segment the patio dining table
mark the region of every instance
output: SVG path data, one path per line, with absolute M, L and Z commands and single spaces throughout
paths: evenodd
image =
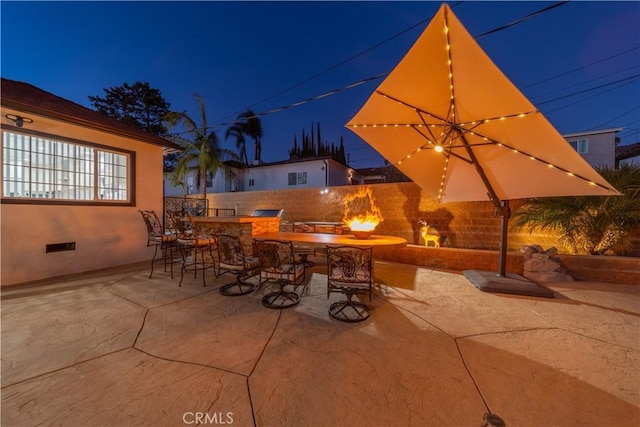
M 378 235 L 372 235 L 365 239 L 359 239 L 350 234 L 339 235 L 335 234 L 317 233 L 278 232 L 273 233 L 266 233 L 253 236 L 256 239 L 287 240 L 300 243 L 308 243 L 332 245 L 372 246 L 376 247 L 383 246 L 406 246 L 407 240 L 396 236 Z
M 274 240 L 291 241 L 295 243 L 301 243 L 317 245 L 346 246 L 373 247 L 373 252 L 375 257 L 375 248 L 388 247 L 398 247 L 407 245 L 407 240 L 396 236 L 378 235 L 372 235 L 365 239 L 356 238 L 353 234 L 337 235 L 338 234 L 315 233 L 277 232 L 275 233 L 267 233 L 254 236 L 254 239 L 263 240 Z M 372 285 L 374 289 L 379 289 L 385 284 L 383 280 L 375 276 L 372 265 L 372 274 L 373 280 Z

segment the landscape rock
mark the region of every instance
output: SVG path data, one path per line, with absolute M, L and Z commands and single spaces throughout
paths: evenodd
M 521 251 L 524 255 L 523 275 L 530 280 L 540 283 L 549 282 L 573 282 L 574 280 L 572 276 L 568 274 L 568 270 L 562 265 L 560 259 L 556 256 L 558 252 L 557 248 L 553 247 L 545 251 L 540 245 L 530 245 L 522 248 Z

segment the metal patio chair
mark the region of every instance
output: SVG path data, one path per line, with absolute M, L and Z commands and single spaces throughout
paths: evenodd
M 327 285 L 327 298 L 333 293 L 341 293 L 346 296 L 346 300 L 336 302 L 330 305 L 329 312 L 330 316 L 337 320 L 345 322 L 358 322 L 366 320 L 370 315 L 370 308 L 365 304 L 353 298 L 359 294 L 369 295 L 369 302 L 372 298 L 373 276 L 373 252 L 371 247 L 341 246 L 327 246 L 327 266 L 328 270 Z
M 260 273 L 260 265 L 258 257 L 246 257 L 239 236 L 220 234 L 216 235 L 218 261 L 216 271 L 216 278 L 228 272 L 236 276 L 235 282 L 224 285 L 219 290 L 220 294 L 227 296 L 235 296 L 244 295 L 250 293 L 256 289 L 257 285 L 245 281 L 247 279 Z
M 189 267 L 193 267 L 194 274 L 194 278 L 197 278 L 197 272 L 202 271 L 203 286 L 206 286 L 206 270 L 211 269 L 215 272 L 215 260 L 213 252 L 216 245 L 215 236 L 202 234 L 199 229 L 192 220 L 191 216 L 188 212 L 186 218 L 176 213 L 167 213 L 167 219 L 173 229 L 177 230 L 177 239 L 176 243 L 181 255 L 180 259 L 181 265 L 181 276 L 179 286 L 181 286 L 184 276 L 185 271 L 188 271 Z
M 164 229 L 155 211 L 151 210 L 139 210 L 145 223 L 147 230 L 147 247 L 154 246 L 155 250 L 151 262 L 151 269 L 149 278 L 152 277 L 155 263 L 160 261 L 164 262 L 164 271 L 166 272 L 168 262 L 173 260 L 176 248 L 177 235 L 168 230 Z M 172 279 L 173 277 L 173 270 L 171 269 Z
M 262 298 L 262 304 L 269 308 L 275 308 L 279 309 L 291 307 L 299 303 L 300 295 L 294 292 L 297 287 L 303 284 L 306 270 L 304 263 L 296 259 L 292 242 L 290 241 L 268 240 L 255 240 L 260 262 L 260 286 L 266 283 L 275 282 L 279 288 L 278 290 L 267 294 Z M 284 290 L 286 286 L 293 286 L 293 291 Z

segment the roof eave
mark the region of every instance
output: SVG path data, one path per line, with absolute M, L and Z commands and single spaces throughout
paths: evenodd
M 565 138 L 576 137 L 576 136 L 591 135 L 607 133 L 616 133 L 621 131 L 625 128 L 619 127 L 621 128 L 613 128 L 596 130 L 579 132 L 570 133 L 561 135 Z
M 181 151 L 184 149 L 179 145 L 153 134 L 147 134 L 143 132 L 129 132 L 125 130 L 116 128 L 89 120 L 66 114 L 14 100 L 2 98 L 2 106 L 33 114 L 49 117 L 64 122 L 128 138 L 174 150 Z

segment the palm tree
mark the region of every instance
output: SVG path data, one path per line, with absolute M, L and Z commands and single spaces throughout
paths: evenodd
M 251 109 L 239 114 L 238 119 L 244 135 L 248 136 L 254 140 L 255 150 L 254 160 L 261 162 L 261 139 L 263 135 L 263 131 L 260 119 Z
M 611 250 L 615 252 L 623 252 L 629 247 L 630 241 L 629 232 L 640 225 L 640 165 L 621 165 L 618 169 L 602 168 L 597 170 L 606 180 L 621 192 L 622 196 L 586 196 L 539 198 L 529 200 L 514 216 L 514 226 L 524 228 L 531 232 L 537 230 L 554 231 L 560 233 L 560 242 L 576 254 L 584 254 L 599 255 Z
M 225 136 L 225 140 L 231 136 L 235 137 L 236 141 L 236 146 L 240 151 L 241 155 L 244 160 L 245 165 L 249 165 L 248 158 L 246 148 L 246 142 L 244 130 L 244 126 L 240 123 L 236 123 L 227 129 Z
M 190 135 L 192 139 L 180 137 L 178 141 L 185 149 L 177 163 L 174 173 L 174 182 L 184 182 L 184 178 L 190 170 L 196 169 L 196 177 L 202 191 L 202 197 L 206 199 L 206 183 L 207 173 L 214 177 L 219 170 L 227 174 L 233 174 L 223 162 L 228 159 L 238 160 L 239 156 L 235 152 L 221 147 L 220 142 L 214 131 L 209 132 L 207 124 L 204 100 L 196 93 L 195 98 L 199 105 L 201 120 L 200 126 L 184 112 L 170 112 L 163 117 L 171 129 L 181 124 L 186 133 Z

